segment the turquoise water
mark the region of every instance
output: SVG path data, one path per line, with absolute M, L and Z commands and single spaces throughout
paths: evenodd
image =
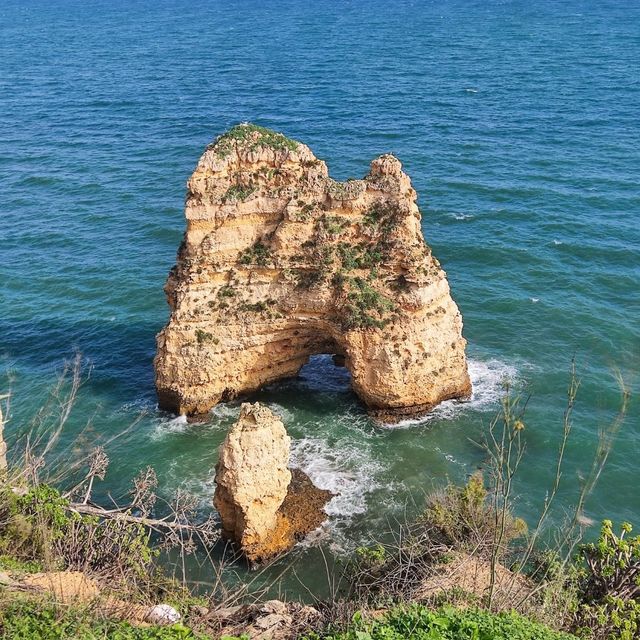
M 142 411 L 147 412 L 134 429 L 110 446 L 111 469 L 101 491 L 121 495 L 129 478 L 149 463 L 157 469 L 165 495 L 183 485 L 200 496 L 203 513 L 209 508 L 217 447 L 237 412 L 237 405 L 219 406 L 205 425 L 191 425 L 156 410 L 152 370 L 155 336 L 168 317 L 162 287 L 182 235 L 185 182 L 207 142 L 230 126 L 248 119 L 305 141 L 339 179 L 364 175 L 373 156 L 390 151 L 400 157 L 420 196 L 425 236 L 444 266 L 463 316 L 475 392 L 470 403 L 444 405 L 423 421 L 389 429 L 372 425 L 350 391 L 348 377 L 322 356 L 311 361 L 298 380 L 275 385 L 256 396 L 281 412 L 294 439 L 294 459 L 322 486 L 336 491 L 326 529 L 292 556 L 299 578 L 316 587 L 323 581 L 319 548 L 339 556 L 415 512 L 426 491 L 450 478 L 459 481 L 487 461 L 476 445 L 497 409 L 504 381 L 532 394 L 527 413 L 527 451 L 517 488 L 520 514 L 532 519 L 551 480 L 571 358 L 575 354 L 582 384 L 555 522 L 561 522 L 592 459 L 599 428 L 614 416 L 619 396 L 613 372 L 617 367 L 637 390 L 640 348 L 640 5 L 636 2 L 455 0 L 448 2 L 302 2 L 291 0 L 220 2 L 155 1 L 58 2 L 3 0 L 0 11 L 0 362 L 3 388 L 13 392 L 9 437 L 36 410 L 65 358 L 80 350 L 94 367 L 65 431 L 65 445 L 91 423 L 75 447 L 79 451 L 122 431 Z M 640 420 L 634 403 L 609 464 L 586 508 L 587 517 L 640 520 L 637 461 L 640 455 Z M 210 571 L 192 566 L 190 578 L 208 580 Z

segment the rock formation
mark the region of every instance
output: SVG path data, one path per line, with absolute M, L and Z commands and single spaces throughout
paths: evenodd
M 186 206 L 187 230 L 165 288 L 171 311 L 169 322 L 157 338 L 156 383 L 160 406 L 179 413 L 202 415 L 216 404 L 279 379 L 296 375 L 311 355 L 325 352 L 342 358 L 351 373 L 354 390 L 373 414 L 387 420 L 424 413 L 443 400 L 469 396 L 471 388 L 467 369 L 461 316 L 450 294 L 446 276 L 422 236 L 416 194 L 398 159 L 386 154 L 374 160 L 365 179 L 338 182 L 330 178 L 324 161 L 318 160 L 307 146 L 264 128 L 246 124 L 234 127 L 206 149 L 188 183 Z
M 290 439 L 281 420 L 263 405 L 244 403 L 241 407 L 239 419 L 231 429 L 221 447 L 216 473 L 216 488 L 213 502 L 220 515 L 224 535 L 237 543 L 251 564 L 260 562 L 290 548 L 299 539 L 320 525 L 326 517 L 323 508 L 331 497 L 331 493 L 316 488 L 301 470 L 289 471 Z

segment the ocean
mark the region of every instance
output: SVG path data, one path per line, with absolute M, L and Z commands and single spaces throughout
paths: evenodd
M 594 456 L 600 429 L 614 419 L 621 398 L 616 373 L 637 393 L 640 350 L 640 5 L 634 1 L 410 0 L 272 1 L 100 0 L 2 0 L 0 16 L 0 393 L 12 392 L 6 435 L 10 447 L 42 404 L 65 360 L 83 354 L 86 379 L 57 451 L 62 462 L 122 433 L 106 448 L 112 461 L 100 495 L 125 496 L 130 479 L 149 464 L 157 470 L 162 496 L 184 487 L 197 495 L 203 516 L 211 509 L 217 448 L 238 413 L 238 403 L 217 406 L 205 424 L 195 425 L 157 410 L 152 367 L 156 336 L 169 315 L 162 288 L 182 237 L 185 183 L 206 145 L 232 125 L 246 120 L 278 130 L 309 145 L 337 179 L 364 176 L 373 157 L 390 151 L 398 156 L 418 192 L 425 237 L 448 274 L 453 296 L 463 315 L 474 395 L 468 403 L 445 403 L 427 417 L 390 428 L 373 425 L 349 388 L 349 376 L 326 356 L 314 357 L 297 379 L 276 384 L 253 396 L 279 412 L 294 440 L 293 459 L 319 486 L 335 491 L 325 527 L 267 573 L 265 580 L 291 562 L 286 588 L 301 594 L 326 587 L 323 555 L 339 559 L 419 512 L 428 491 L 449 481 L 459 482 L 488 463 L 481 442 L 508 386 L 529 399 L 525 419 L 526 451 L 515 488 L 516 512 L 533 523 L 551 484 L 573 358 L 581 381 L 561 487 L 551 525 L 559 527 L 570 512 Z M 634 398 L 606 467 L 584 510 L 588 519 L 640 522 L 640 415 Z M 193 562 L 188 579 L 207 581 L 212 571 Z

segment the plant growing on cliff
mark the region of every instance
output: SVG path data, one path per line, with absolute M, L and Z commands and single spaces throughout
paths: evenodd
M 226 157 L 239 145 L 248 150 L 254 150 L 260 147 L 264 147 L 276 150 L 284 150 L 295 151 L 300 144 L 294 140 L 288 138 L 283 134 L 261 126 L 249 123 L 243 123 L 233 127 L 228 131 L 217 138 L 215 142 L 209 147 L 213 149 L 218 156 L 222 158 Z
M 350 271 L 356 269 L 371 269 L 383 262 L 384 258 L 383 252 L 379 246 L 375 244 L 360 244 L 352 246 L 342 241 L 337 247 L 338 255 L 341 261 L 343 270 Z
M 372 287 L 364 278 L 356 277 L 346 279 L 349 288 L 346 298 L 344 326 L 348 329 L 365 328 L 382 328 L 386 325 L 388 320 L 383 316 L 396 308 L 395 303 Z
M 438 531 L 444 544 L 457 549 L 465 549 L 481 556 L 491 557 L 496 545 L 500 556 L 508 550 L 510 542 L 526 534 L 527 527 L 522 519 L 514 517 L 509 509 L 496 509 L 490 493 L 485 486 L 481 472 L 476 472 L 469 479 L 465 486 L 450 484 L 442 490 L 432 493 L 428 498 L 426 509 L 423 520 Z M 504 518 L 504 530 L 498 545 L 496 544 L 499 531 L 503 529 Z
M 226 298 L 235 297 L 236 293 L 235 289 L 229 284 L 224 285 L 218 290 L 217 295 L 218 298 Z
M 582 545 L 580 549 L 581 565 L 577 580 L 579 597 L 582 601 L 575 614 L 575 625 L 577 633 L 586 637 L 602 639 L 621 640 L 630 640 L 640 635 L 640 536 L 631 536 L 632 526 L 628 523 L 623 523 L 619 534 L 615 534 L 611 520 L 604 520 L 597 542 Z
M 198 345 L 203 345 L 201 344 L 209 343 L 218 344 L 219 340 L 212 334 L 202 329 L 198 328 L 195 332 Z
M 252 185 L 231 185 L 227 190 L 223 196 L 222 199 L 224 203 L 230 202 L 243 201 L 256 190 L 256 187 Z
M 239 263 L 243 265 L 250 265 L 267 266 L 273 259 L 270 249 L 260 241 L 257 241 L 253 246 L 246 249 L 241 253 L 238 259 Z
M 371 234 L 378 234 L 382 236 L 388 236 L 397 227 L 399 220 L 399 211 L 397 205 L 378 200 L 365 213 L 362 219 L 362 224 L 366 230 Z
M 319 229 L 324 230 L 329 236 L 336 236 L 349 227 L 349 220 L 338 216 L 330 216 L 323 214 L 319 219 L 317 223 Z

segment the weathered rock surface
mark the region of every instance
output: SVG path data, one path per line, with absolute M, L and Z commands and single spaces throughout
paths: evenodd
M 251 564 L 258 563 L 289 549 L 302 537 L 319 526 L 326 518 L 323 508 L 332 496 L 330 492 L 317 489 L 301 470 L 289 470 L 290 439 L 281 420 L 263 405 L 246 403 L 241 406 L 240 417 L 228 434 L 220 449 L 219 461 L 216 470 L 216 486 L 214 504 L 220 514 L 224 535 L 237 543 Z
M 266 535 L 276 528 L 278 511 L 285 499 L 292 476 L 288 468 L 290 452 L 290 439 L 281 420 L 266 407 L 256 404 L 245 403 L 241 407 L 239 419 L 231 429 L 221 447 L 216 472 L 216 487 L 213 502 L 220 515 L 224 534 L 237 542 L 249 557 L 259 553 Z
M 293 640 L 307 634 L 311 631 L 322 626 L 322 616 L 319 611 L 309 606 L 294 602 L 284 602 L 277 600 L 263 602 L 250 605 L 239 605 L 231 607 L 214 609 L 206 614 L 203 622 L 217 631 L 217 636 L 246 636 L 254 640 Z
M 188 182 L 185 237 L 165 288 L 171 311 L 169 322 L 157 339 L 156 380 L 159 402 L 163 408 L 190 415 L 204 414 L 215 404 L 284 377 L 294 376 L 312 354 L 329 353 L 342 357 L 352 376 L 353 388 L 372 413 L 388 419 L 424 413 L 443 400 L 468 396 L 471 389 L 466 363 L 461 314 L 452 299 L 445 274 L 423 239 L 415 192 L 398 159 L 388 154 L 374 160 L 365 179 L 337 182 L 330 178 L 324 161 L 318 160 L 307 146 L 253 125 L 238 125 L 207 148 Z

